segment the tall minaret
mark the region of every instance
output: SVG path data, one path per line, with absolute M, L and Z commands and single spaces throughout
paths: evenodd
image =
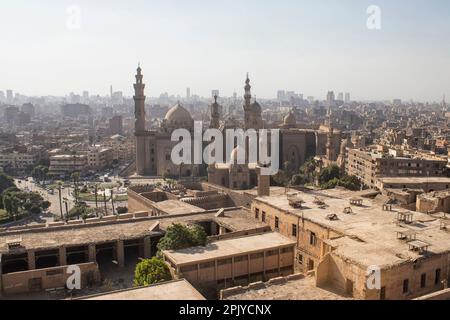
M 327 154 L 326 155 L 328 160 L 331 161 L 336 161 L 335 147 L 334 138 L 334 130 L 330 125 L 330 130 L 327 136 L 326 151 Z
M 134 98 L 135 104 L 135 133 L 141 133 L 145 131 L 145 100 L 146 98 L 144 94 L 145 84 L 143 84 L 143 76 L 141 72 L 142 70 L 139 64 L 137 71 L 136 78 L 136 82 L 134 85 L 135 94 Z
M 219 105 L 217 101 L 218 97 L 216 94 L 214 97 L 215 102 L 211 105 L 210 124 L 210 128 L 219 129 L 220 123 L 220 116 Z
M 143 76 L 141 72 L 142 70 L 139 64 L 137 71 L 136 78 L 136 82 L 134 85 L 135 94 L 134 98 L 135 104 L 135 127 L 136 149 L 136 171 L 137 175 L 143 176 L 147 173 L 145 171 L 146 157 L 146 137 L 145 114 L 145 100 L 146 98 L 144 94 L 145 84 L 143 84 Z
M 250 83 L 249 74 L 247 73 L 244 90 L 245 90 L 244 99 L 245 100 L 244 105 L 244 113 L 245 129 L 249 129 L 251 126 L 252 109 L 251 100 L 252 97 L 251 92 L 251 87 Z

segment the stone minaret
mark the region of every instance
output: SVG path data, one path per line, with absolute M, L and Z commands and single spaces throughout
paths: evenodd
M 136 82 L 134 85 L 135 94 L 134 98 L 135 104 L 135 127 L 136 149 L 136 173 L 139 175 L 145 175 L 146 152 L 145 143 L 146 130 L 145 121 L 145 100 L 146 98 L 144 94 L 145 84 L 143 84 L 143 76 L 141 72 L 142 70 L 139 64 L 137 71 L 136 78 Z
M 257 190 L 258 197 L 270 196 L 270 176 L 268 175 L 262 175 L 262 167 L 259 163 L 256 169 L 257 177 L 258 181 Z
M 214 97 L 215 102 L 211 105 L 210 124 L 210 128 L 219 129 L 220 125 L 220 116 L 219 105 L 217 102 L 218 97 L 216 94 Z
M 326 151 L 327 155 L 327 159 L 330 161 L 336 161 L 336 156 L 334 138 L 334 130 L 331 126 L 327 138 Z
M 251 128 L 252 111 L 251 96 L 252 98 L 251 92 L 251 88 L 250 81 L 248 73 L 247 72 L 246 84 L 244 88 L 245 89 L 244 100 L 245 100 L 244 105 L 244 110 L 245 116 L 244 114 L 245 125 L 245 129 L 247 129 Z

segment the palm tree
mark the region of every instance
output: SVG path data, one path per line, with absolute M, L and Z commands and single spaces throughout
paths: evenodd
M 110 194 L 111 192 L 111 197 L 112 211 L 112 215 L 113 215 L 115 214 L 114 201 L 113 189 L 111 189 Z
M 96 184 L 94 185 L 95 195 L 95 200 L 96 214 L 97 218 L 99 214 L 98 213 L 98 193 L 97 195 L 98 191 L 98 185 Z
M 78 185 L 80 174 L 78 172 L 74 172 L 71 176 L 72 180 L 73 178 L 74 186 L 74 190 L 75 204 L 79 203 L 78 202 Z
M 58 182 L 59 199 L 60 208 L 61 220 L 62 221 L 64 220 L 62 204 L 62 192 L 61 187 L 62 189 L 62 182 Z
M 107 206 L 106 193 L 106 189 L 104 189 L 103 192 L 103 196 L 104 206 L 105 214 L 107 217 Z

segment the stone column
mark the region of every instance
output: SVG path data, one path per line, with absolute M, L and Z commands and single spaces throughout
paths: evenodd
M 152 237 L 148 236 L 144 238 L 144 257 L 146 259 L 150 259 L 152 256 L 151 247 L 152 249 L 152 243 L 151 238 Z
M 281 249 L 278 249 L 278 274 L 280 277 L 281 273 Z
M 88 258 L 89 262 L 96 262 L 96 245 L 94 244 L 89 244 L 88 249 Z
M 119 268 L 123 268 L 125 265 L 124 254 L 124 241 L 122 240 L 118 240 L 116 244 L 117 260 Z
M 63 246 L 59 248 L 59 264 L 60 266 L 64 266 L 67 265 L 67 256 L 66 247 Z
M 2 284 L 2 255 L 0 252 L 0 299 L 2 296 L 3 289 Z
M 29 250 L 27 253 L 28 266 L 28 270 L 35 270 L 36 268 L 35 250 Z

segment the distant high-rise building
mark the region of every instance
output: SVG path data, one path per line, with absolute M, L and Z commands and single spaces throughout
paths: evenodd
M 277 100 L 280 101 L 285 101 L 286 99 L 286 92 L 283 90 L 278 90 L 277 95 Z
M 296 96 L 295 92 L 293 91 L 286 91 L 286 99 L 289 100 L 290 100 Z
M 13 91 L 11 90 L 7 90 L 6 93 L 6 102 L 8 103 L 12 103 L 14 99 L 13 95 Z
M 34 117 L 35 113 L 35 109 L 34 105 L 30 103 L 27 103 L 22 105 L 21 110 L 24 113 L 30 115 L 30 117 Z
M 338 95 L 338 96 L 337 100 L 342 101 L 344 101 L 344 93 L 340 92 Z
M 83 95 L 82 93 L 83 99 L 83 103 L 88 103 L 89 101 L 89 92 L 87 91 L 83 91 Z
M 313 104 L 314 102 L 314 96 L 308 96 L 307 99 L 310 104 Z
M 9 106 L 11 107 L 7 107 L 4 111 L 4 117 L 7 123 L 15 123 L 17 119 L 19 112 L 20 112 L 19 108 L 14 106 Z
M 0 102 L 4 102 L 6 98 L 4 92 L 2 91 L 0 91 Z
M 87 116 L 91 113 L 91 109 L 88 105 L 78 104 L 69 104 L 61 106 L 61 112 L 63 116 L 69 117 L 76 118 L 80 116 Z
M 346 93 L 345 96 L 345 102 L 347 103 L 351 101 L 350 93 Z
M 123 134 L 123 120 L 122 116 L 115 116 L 109 120 L 109 130 L 110 134 Z
M 393 101 L 393 105 L 396 106 L 401 106 L 402 104 L 402 100 L 400 99 L 394 99 Z
M 335 95 L 333 91 L 328 91 L 326 100 L 329 106 L 333 104 L 335 100 Z
M 190 88 L 187 88 L 186 91 L 186 98 L 189 99 L 191 98 L 191 92 Z

